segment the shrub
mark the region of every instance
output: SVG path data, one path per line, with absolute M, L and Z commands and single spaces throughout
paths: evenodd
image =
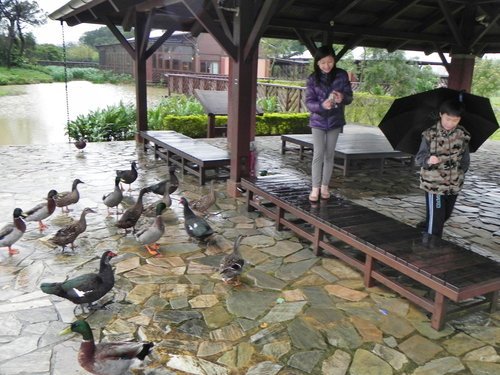
M 126 105 L 121 103 L 116 106 L 109 106 L 105 109 L 100 109 L 93 111 L 86 115 L 80 115 L 73 121 L 68 124 L 67 134 L 73 139 L 77 140 L 83 138 L 90 142 L 95 142 L 117 140 L 130 140 L 134 138 L 136 127 L 136 115 L 135 106 L 130 104 Z
M 395 97 L 387 96 L 382 96 L 359 92 L 356 92 L 354 101 L 350 105 L 346 106 L 345 113 L 347 122 L 352 123 L 357 123 L 371 125 L 378 125 L 390 107 Z

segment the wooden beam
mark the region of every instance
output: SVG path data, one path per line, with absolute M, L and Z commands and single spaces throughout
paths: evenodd
M 136 40 L 136 51 L 139 47 L 139 52 L 141 56 L 144 56 L 146 51 L 148 47 L 151 28 L 152 19 L 154 15 L 154 11 L 150 11 L 144 14 L 147 16 L 145 18 L 143 31 L 142 35 L 142 39 L 140 41 Z
M 148 48 L 148 49 L 144 54 L 146 61 L 166 40 L 174 33 L 175 29 L 176 28 L 172 28 L 164 32 L 155 42 L 152 46 Z
M 232 31 L 229 27 L 226 17 L 224 13 L 218 5 L 218 0 L 211 0 L 219 21 L 224 32 L 229 39 L 232 40 L 233 36 Z
M 132 47 L 128 41 L 109 18 L 105 16 L 101 16 L 101 18 L 105 23 L 106 25 L 114 35 L 129 54 L 135 62 L 135 57 L 136 57 L 134 48 Z
M 439 6 L 452 33 L 455 39 L 456 44 L 461 47 L 465 47 L 465 44 L 461 34 L 460 35 L 459 29 L 452 16 L 452 15 L 444 1 L 445 0 L 437 0 Z
M 306 46 L 306 47 L 313 56 L 316 53 L 317 47 L 315 43 L 311 37 L 305 32 L 303 30 L 295 29 L 294 30 L 294 31 L 298 38 L 301 43 Z
M 146 59 L 144 54 L 140 47 L 137 45 L 137 41 L 141 41 L 145 39 L 145 35 L 150 33 L 145 31 L 148 29 L 147 22 L 148 24 L 148 16 L 143 13 L 136 12 L 135 21 L 134 34 L 136 42 L 134 71 L 135 69 L 136 95 L 136 118 L 137 126 L 136 141 L 142 144 L 143 140 L 139 132 L 148 130 L 147 121 L 147 97 L 146 76 L 147 78 L 146 69 Z
M 260 39 L 264 33 L 270 20 L 280 8 L 283 3 L 281 0 L 267 0 L 261 7 L 257 18 L 253 24 L 253 27 L 244 47 L 243 54 L 243 58 L 246 60 L 250 55 L 253 49 L 257 48 L 259 43 Z
M 237 58 L 236 49 L 235 45 L 228 37 L 224 32 L 221 27 L 214 22 L 211 17 L 207 12 L 205 8 L 199 6 L 203 4 L 199 1 L 191 0 L 182 0 L 182 2 L 186 8 L 197 20 L 219 43 L 229 56 L 235 59 Z

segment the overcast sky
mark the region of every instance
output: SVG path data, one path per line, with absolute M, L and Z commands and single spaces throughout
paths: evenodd
M 38 44 L 50 43 L 57 45 L 62 45 L 62 31 L 60 22 L 48 19 L 46 25 L 35 28 L 32 30 Z M 78 42 L 79 38 L 87 31 L 94 30 L 102 26 L 102 25 L 83 24 L 71 27 L 64 23 L 64 31 L 66 43 L 74 42 Z M 40 8 L 45 12 L 49 14 L 68 3 L 71 0 L 36 0 Z

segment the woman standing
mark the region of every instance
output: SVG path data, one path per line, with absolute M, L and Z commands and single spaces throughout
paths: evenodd
M 330 198 L 329 183 L 333 171 L 335 148 L 339 134 L 346 123 L 344 113 L 344 106 L 352 103 L 353 97 L 351 85 L 346 71 L 335 66 L 335 54 L 333 48 L 326 46 L 321 46 L 316 52 L 314 58 L 314 72 L 307 78 L 306 95 L 306 106 L 311 113 L 309 124 L 312 130 L 313 142 L 312 181 L 312 190 L 309 196 L 309 200 L 315 202 L 320 199 L 326 199 Z

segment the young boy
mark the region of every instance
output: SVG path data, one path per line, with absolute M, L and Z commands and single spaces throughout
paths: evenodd
M 423 132 L 420 147 L 416 157 L 416 163 L 421 166 L 420 177 L 420 188 L 425 191 L 426 205 L 426 215 L 425 238 L 429 239 L 433 235 L 441 238 L 444 225 L 451 215 L 458 195 L 464 183 L 464 174 L 468 170 L 470 159 L 468 144 L 471 136 L 464 127 L 459 124 L 464 110 L 462 103 L 457 100 L 446 100 L 440 106 L 438 123 Z

